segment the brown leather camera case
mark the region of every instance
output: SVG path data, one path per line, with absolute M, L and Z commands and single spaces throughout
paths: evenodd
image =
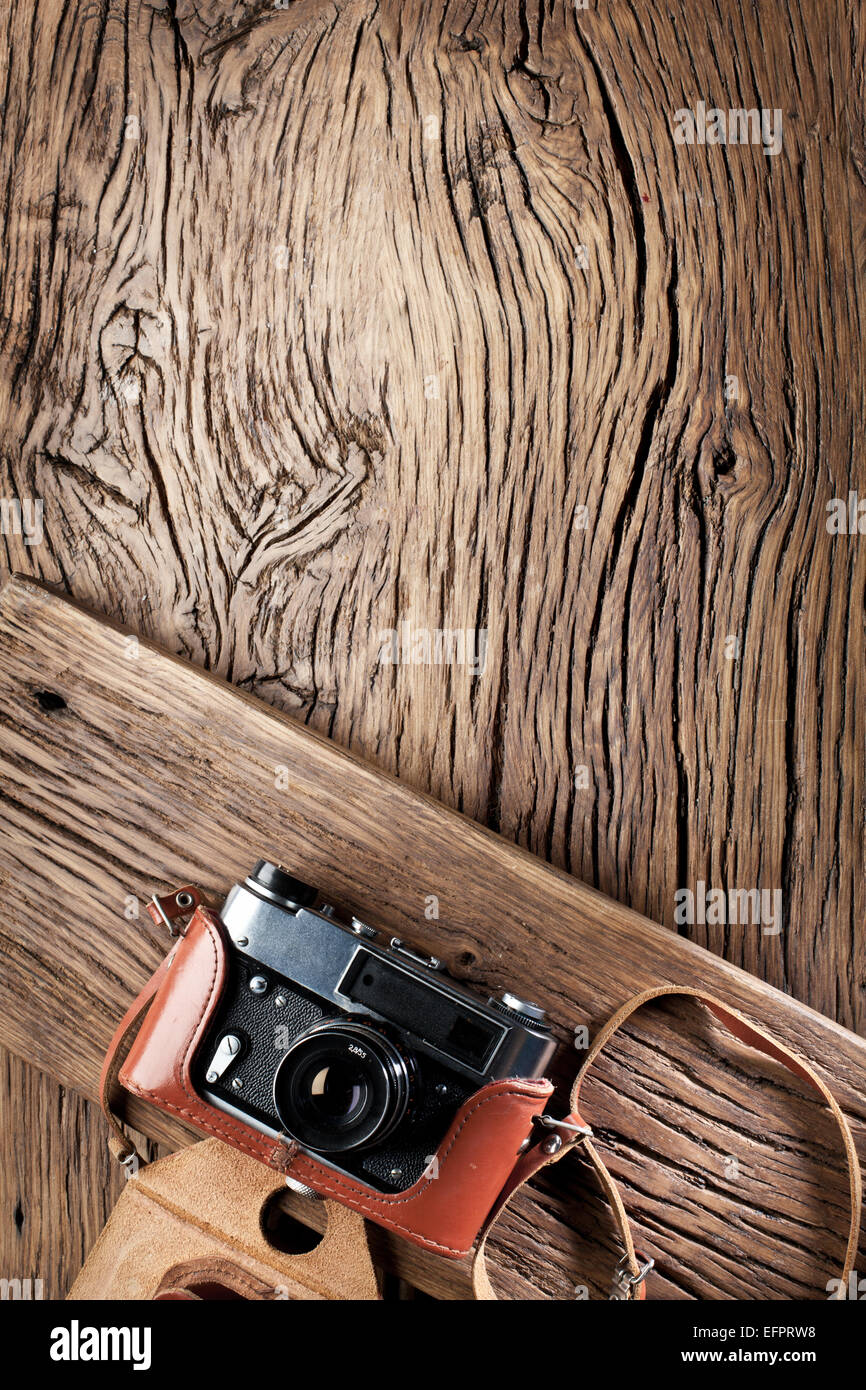
M 516 1079 L 493 1082 L 478 1090 L 458 1111 L 425 1176 L 403 1192 L 385 1195 L 316 1161 L 291 1141 L 274 1139 L 208 1104 L 196 1093 L 191 1080 L 191 1063 L 219 1003 L 227 975 L 227 940 L 218 915 L 199 904 L 186 931 L 151 980 L 152 999 L 124 1063 L 120 1066 L 119 1081 L 126 1089 L 250 1155 L 424 1247 L 453 1258 L 466 1255 L 515 1166 L 519 1149 L 531 1134 L 534 1117 L 541 1114 L 553 1090 L 549 1081 Z

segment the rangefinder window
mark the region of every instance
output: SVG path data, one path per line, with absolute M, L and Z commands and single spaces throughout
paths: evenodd
M 398 966 L 365 950 L 360 950 L 340 986 L 341 993 L 423 1040 L 431 1046 L 482 1072 L 504 1034 L 504 1029 L 431 986 L 428 982 L 419 980 Z

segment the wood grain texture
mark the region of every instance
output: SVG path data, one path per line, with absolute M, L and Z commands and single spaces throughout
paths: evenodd
M 124 1186 L 124 1175 L 107 1150 L 105 1124 L 99 1111 L 74 1089 L 60 1086 L 46 1070 L 41 1072 L 6 1051 L 2 1052 L 2 1080 L 0 1112 L 0 1216 L 4 1262 L 0 1278 L 31 1280 L 34 1298 L 63 1299 Z M 135 1130 L 141 1154 L 149 1159 L 158 1156 L 159 1150 L 147 1137 Z
M 83 601 L 261 697 L 670 929 L 678 887 L 780 889 L 786 926 L 778 938 L 730 924 L 677 930 L 854 1029 L 864 1024 L 864 538 L 827 533 L 826 502 L 866 488 L 862 459 L 866 256 L 863 25 L 854 3 L 645 0 L 468 4 L 295 0 L 11 0 L 1 16 L 0 497 L 44 500 L 44 542 L 0 534 L 6 565 L 59 583 Z M 783 148 L 674 145 L 673 113 L 698 103 L 782 109 Z M 406 619 L 419 628 L 488 629 L 484 676 L 459 666 L 381 665 L 378 633 Z
M 88 1095 L 94 1095 L 101 1058 L 120 1013 L 166 950 L 166 942 L 142 908 L 155 883 L 195 881 L 218 901 L 257 856 L 279 859 L 317 884 L 327 901 L 431 950 L 482 992 L 497 992 L 515 980 L 550 1012 L 563 1047 L 555 1074 L 568 1083 L 577 1065 L 569 1032 L 577 1022 L 593 1030 L 634 991 L 666 981 L 697 985 L 726 999 L 821 1065 L 866 1141 L 866 1043 L 760 981 L 580 884 L 197 668 L 144 643 L 130 661 L 123 631 L 29 580 L 17 579 L 0 591 L 0 726 L 4 730 L 1 883 L 6 908 L 0 930 L 0 1042 Z M 730 1039 L 695 1005 L 658 1007 L 615 1044 L 586 1091 L 586 1110 L 625 1189 L 643 1247 L 660 1262 L 656 1293 L 719 1296 L 802 1296 L 824 1286 L 842 1247 L 847 1192 L 830 1116 L 798 1080 Z M 601 1202 L 590 1199 L 577 1162 L 558 1167 L 531 1197 L 519 1199 L 493 1254 L 494 1268 L 515 1296 L 568 1295 L 578 1269 L 594 1290 L 604 1286 L 618 1255 Z M 185 1142 L 182 1127 L 138 1104 L 128 1111 L 135 1124 L 157 1139 Z M 424 917 L 430 894 L 439 901 L 438 920 Z

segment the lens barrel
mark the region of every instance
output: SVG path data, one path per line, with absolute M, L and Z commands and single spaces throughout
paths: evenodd
M 274 1105 L 286 1134 L 307 1148 L 323 1153 L 342 1153 L 380 1142 L 400 1122 L 409 1104 L 410 1076 L 406 1061 L 394 1045 L 377 1030 L 365 1024 L 339 1020 L 326 1020 L 305 1031 L 289 1048 L 277 1068 L 274 1081 Z

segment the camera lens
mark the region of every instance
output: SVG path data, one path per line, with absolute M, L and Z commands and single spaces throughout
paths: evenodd
M 319 1023 L 300 1036 L 289 1048 L 279 1065 L 274 1080 L 274 1104 L 287 1135 L 306 1147 L 324 1153 L 346 1152 L 381 1141 L 397 1125 L 405 1113 L 409 1097 L 409 1073 L 405 1060 L 388 1039 L 370 1026 L 337 1020 Z

